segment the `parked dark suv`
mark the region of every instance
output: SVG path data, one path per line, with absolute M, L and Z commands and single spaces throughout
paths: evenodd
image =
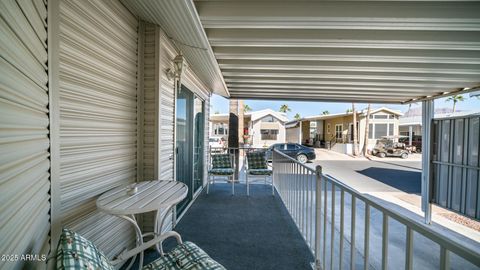
M 267 160 L 271 161 L 272 159 L 272 153 L 273 149 L 275 149 L 291 157 L 296 159 L 300 162 L 302 163 L 306 163 L 307 161 L 314 160 L 316 157 L 314 149 L 309 147 L 294 143 L 279 143 L 273 145 L 269 147 L 266 153 Z

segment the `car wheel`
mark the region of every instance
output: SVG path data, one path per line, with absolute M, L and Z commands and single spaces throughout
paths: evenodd
M 402 153 L 401 156 L 402 159 L 404 159 L 408 158 L 408 153 Z
M 384 158 L 386 157 L 386 154 L 383 152 L 379 152 L 378 154 L 377 152 L 377 157 Z
M 305 164 L 308 160 L 307 156 L 303 154 L 299 154 L 297 157 L 297 161 L 298 161 L 303 164 L 304 162 Z

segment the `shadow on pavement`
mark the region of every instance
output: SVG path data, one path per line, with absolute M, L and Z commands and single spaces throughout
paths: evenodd
M 421 194 L 421 172 L 404 170 L 393 169 L 376 167 L 372 167 L 362 170 L 355 171 L 364 175 L 407 193 Z

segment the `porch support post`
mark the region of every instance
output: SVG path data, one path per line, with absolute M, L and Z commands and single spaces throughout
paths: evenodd
M 234 155 L 234 159 L 235 173 L 232 181 L 239 181 L 239 149 L 238 150 L 239 144 L 239 139 L 238 130 L 239 126 L 238 107 L 238 99 L 230 99 L 229 104 L 229 122 L 228 139 L 228 143 L 229 153 Z
M 302 142 L 302 136 L 303 138 L 302 130 L 303 126 L 302 128 L 302 121 L 299 121 L 299 125 L 298 140 L 298 144 L 300 144 L 301 146 Z
M 431 153 L 432 155 L 431 147 L 432 135 L 431 137 L 432 121 L 434 114 L 434 100 L 426 100 L 422 102 L 422 187 L 421 191 L 422 197 L 422 211 L 424 212 L 425 222 L 427 224 L 431 224 L 431 218 L 432 206 L 430 202 L 430 194 L 432 170 L 431 169 Z

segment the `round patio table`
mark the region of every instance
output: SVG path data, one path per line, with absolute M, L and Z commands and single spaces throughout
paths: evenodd
M 136 242 L 138 247 L 143 244 L 143 238 L 147 236 L 151 236 L 155 237 L 161 234 L 161 231 L 165 218 L 169 215 L 165 214 L 161 219 L 160 214 L 166 210 L 166 214 L 187 196 L 188 188 L 184 183 L 176 181 L 162 181 L 156 180 L 154 181 L 148 181 L 140 182 L 119 187 L 106 192 L 99 197 L 96 202 L 97 207 L 100 211 L 123 218 L 133 224 L 136 232 Z M 142 232 L 134 215 L 139 214 L 156 211 L 155 218 L 154 232 Z M 156 246 L 158 253 L 163 254 L 161 243 Z M 140 266 L 143 265 L 143 251 L 140 254 Z M 131 262 L 127 269 L 133 265 L 134 259 Z M 133 195 L 132 189 L 136 189 Z

